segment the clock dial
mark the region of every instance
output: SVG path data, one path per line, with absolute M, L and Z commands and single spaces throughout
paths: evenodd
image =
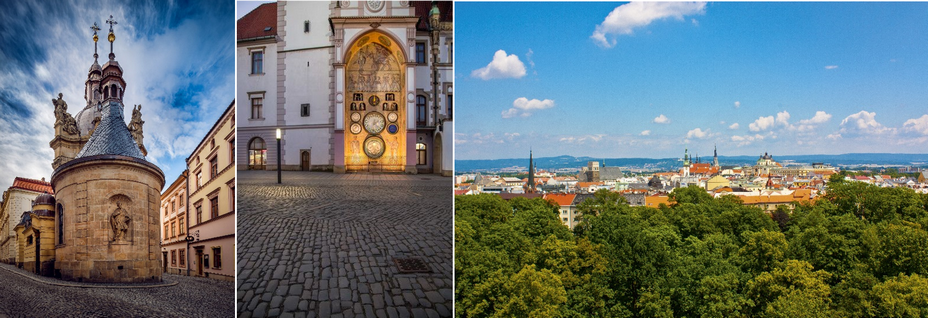
M 377 95 L 373 95 L 368 98 L 369 105 L 376 106 L 380 104 L 380 99 Z
M 362 129 L 360 124 L 356 123 L 355 123 L 350 126 L 350 130 L 352 134 L 358 134 L 360 133 Z
M 365 153 L 369 158 L 376 159 L 381 157 L 385 151 L 385 146 L 384 142 L 380 137 L 376 136 L 371 136 L 366 139 L 364 143 L 364 149 Z
M 360 113 L 354 112 L 356 113 L 352 113 L 350 118 L 353 122 L 357 122 L 360 121 L 361 117 Z
M 387 117 L 390 122 L 396 122 L 397 118 L 398 120 L 398 115 L 394 112 L 390 112 Z
M 388 127 L 388 131 L 390 134 L 394 134 L 397 133 L 398 129 L 398 126 L 395 124 L 390 124 Z
M 376 112 L 372 112 L 367 114 L 364 118 L 363 124 L 368 133 L 376 135 L 382 132 L 385 126 L 385 120 L 384 116 L 380 113 Z

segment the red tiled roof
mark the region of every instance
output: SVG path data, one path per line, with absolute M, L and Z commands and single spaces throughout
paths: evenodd
M 37 192 L 53 194 L 53 190 L 49 182 L 19 177 L 15 177 L 12 188 L 14 188 Z
M 261 5 L 247 14 L 237 21 L 237 40 L 256 38 L 277 35 L 277 3 L 267 3 Z M 268 26 L 271 30 L 264 31 Z
M 577 194 L 545 194 L 543 198 L 547 201 L 552 201 L 559 206 L 570 206 Z
M 466 194 L 469 190 L 454 190 L 454 195 L 462 195 Z

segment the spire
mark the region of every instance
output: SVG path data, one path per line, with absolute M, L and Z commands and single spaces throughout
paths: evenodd
M 106 23 L 111 25 L 110 26 L 108 37 L 108 41 L 110 42 L 110 50 L 109 59 L 114 61 L 115 55 L 113 52 L 113 43 L 115 40 L 115 35 L 113 31 L 113 25 L 119 24 L 114 20 L 112 15 L 110 15 L 110 17 L 106 22 Z
M 533 156 L 532 150 L 530 148 L 530 158 L 528 176 L 528 189 L 530 193 L 534 193 L 535 191 L 534 173 Z
M 94 55 L 94 59 L 95 59 L 94 63 L 97 64 L 98 54 L 97 49 L 98 35 L 97 33 L 100 29 L 97 24 L 95 21 L 94 24 L 90 27 L 93 32 L 93 39 L 95 47 Z

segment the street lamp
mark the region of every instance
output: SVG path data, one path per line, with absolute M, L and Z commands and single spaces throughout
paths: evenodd
M 277 164 L 278 180 L 278 184 L 282 183 L 281 182 L 281 129 L 277 127 L 276 131 L 277 147 Z

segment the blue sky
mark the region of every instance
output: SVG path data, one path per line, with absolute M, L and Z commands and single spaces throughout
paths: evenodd
M 456 3 L 456 63 L 455 159 L 489 159 L 526 157 L 531 147 L 536 156 L 651 157 L 681 157 L 685 148 L 709 156 L 717 143 L 720 155 L 758 155 L 767 151 L 775 155 L 832 154 L 861 152 L 928 153 L 928 8 L 928 3 Z
M 101 65 L 108 59 L 109 43 L 105 40 L 109 25 L 104 23 L 112 14 L 116 21 L 114 53 L 123 70 L 127 88 L 123 102 L 129 107 L 141 103 L 144 122 L 144 143 L 149 152 L 147 159 L 162 168 L 168 185 L 186 168 L 186 159 L 234 98 L 234 3 L 230 1 L 196 1 L 191 3 L 124 1 L 2 1 L 0 5 L 0 188 L 10 187 L 15 176 L 50 179 L 54 154 L 48 143 L 53 139 L 54 109 L 51 101 L 60 92 L 69 106 L 68 110 L 73 116 L 86 105 L 83 95 L 84 83 L 93 60 L 94 45 L 90 26 L 95 22 L 101 26 L 99 48 Z

